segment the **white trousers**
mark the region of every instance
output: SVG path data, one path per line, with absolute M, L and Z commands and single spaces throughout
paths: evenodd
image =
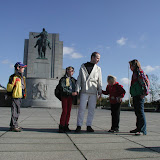
M 78 112 L 77 122 L 77 126 L 82 126 L 84 118 L 84 116 L 86 108 L 87 103 L 88 101 L 88 114 L 86 124 L 86 126 L 91 126 L 92 124 L 93 119 L 95 111 L 97 99 L 97 95 L 93 94 L 81 93 L 80 96 L 80 104 Z

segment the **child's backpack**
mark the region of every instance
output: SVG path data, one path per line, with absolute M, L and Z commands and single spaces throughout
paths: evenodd
M 150 82 L 148 78 L 148 74 L 147 76 L 144 72 L 140 71 L 142 72 L 138 71 L 139 76 L 140 74 L 140 80 L 142 85 L 143 83 L 143 89 L 147 90 L 146 91 L 147 96 L 148 95 L 150 86 Z
M 54 93 L 57 98 L 61 101 L 61 92 L 62 90 L 60 81 L 62 80 L 60 80 L 58 84 L 55 89 Z

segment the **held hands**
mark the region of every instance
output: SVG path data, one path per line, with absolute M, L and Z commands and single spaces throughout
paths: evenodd
M 77 92 L 72 92 L 72 96 L 77 96 L 78 95 Z
M 101 97 L 102 93 L 98 92 L 98 99 L 101 100 Z

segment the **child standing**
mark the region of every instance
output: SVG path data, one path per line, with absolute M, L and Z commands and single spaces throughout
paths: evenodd
M 10 76 L 9 81 L 7 85 L 7 91 L 8 95 L 12 97 L 11 115 L 10 127 L 10 131 L 19 132 L 21 132 L 21 127 L 18 126 L 18 120 L 20 113 L 20 107 L 22 102 L 22 98 L 25 98 L 26 96 L 26 88 L 25 77 L 23 75 L 24 69 L 28 66 L 21 63 L 22 62 L 17 62 L 14 67 L 15 67 L 15 72 L 14 74 Z
M 71 110 L 72 104 L 73 96 L 76 96 L 77 95 L 77 91 L 76 93 L 75 90 L 76 80 L 72 77 L 74 72 L 74 68 L 70 66 L 66 68 L 66 72 L 64 76 L 61 78 L 59 82 L 61 87 L 61 93 L 62 109 L 62 113 L 60 118 L 59 133 L 62 133 L 72 131 L 69 128 L 69 123 Z
M 122 85 L 121 85 L 117 82 L 116 81 L 116 77 L 115 77 L 111 75 L 110 74 L 107 78 L 108 86 L 107 84 L 106 91 L 103 91 L 102 89 L 102 93 L 106 95 L 109 95 L 109 97 L 111 108 L 112 124 L 111 129 L 107 132 L 118 132 L 119 130 L 120 113 L 120 107 L 122 99 L 123 98 L 125 94 L 125 90 L 124 90 Z
M 133 104 L 137 121 L 136 122 L 136 129 L 130 131 L 130 133 L 135 133 L 135 135 L 141 135 L 142 132 L 144 136 L 145 135 L 147 134 L 146 125 L 146 120 L 144 110 L 144 100 L 145 96 L 147 96 L 149 92 L 149 88 L 150 84 L 147 76 L 141 68 L 140 62 L 138 60 L 134 59 L 135 60 L 129 61 L 131 71 L 133 72 L 132 77 L 130 91 L 130 93 L 133 98 Z

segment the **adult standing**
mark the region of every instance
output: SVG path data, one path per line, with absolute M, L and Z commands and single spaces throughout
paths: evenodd
M 144 112 L 144 99 L 147 94 L 148 96 L 149 90 L 149 81 L 147 76 L 141 68 L 140 62 L 138 60 L 134 59 L 135 60 L 129 61 L 131 71 L 133 71 L 130 90 L 131 95 L 133 98 L 133 102 L 136 118 L 137 116 L 136 129 L 130 131 L 130 133 L 135 133 L 137 135 L 141 135 L 142 132 L 144 136 L 145 135 L 147 134 L 146 125 L 146 120 Z
M 80 69 L 79 74 L 76 85 L 76 89 L 77 93 L 80 93 L 80 104 L 78 112 L 77 123 L 77 127 L 75 131 L 75 132 L 79 132 L 81 131 L 81 127 L 83 124 L 84 115 L 87 103 L 88 103 L 88 113 L 86 125 L 87 127 L 87 132 L 94 132 L 94 131 L 91 126 L 92 124 L 93 119 L 96 105 L 97 99 L 97 92 L 100 96 L 102 92 L 102 79 L 101 68 L 98 66 L 97 65 L 100 59 L 100 54 L 97 52 L 93 52 L 91 56 L 91 61 L 86 63 L 82 64 Z

